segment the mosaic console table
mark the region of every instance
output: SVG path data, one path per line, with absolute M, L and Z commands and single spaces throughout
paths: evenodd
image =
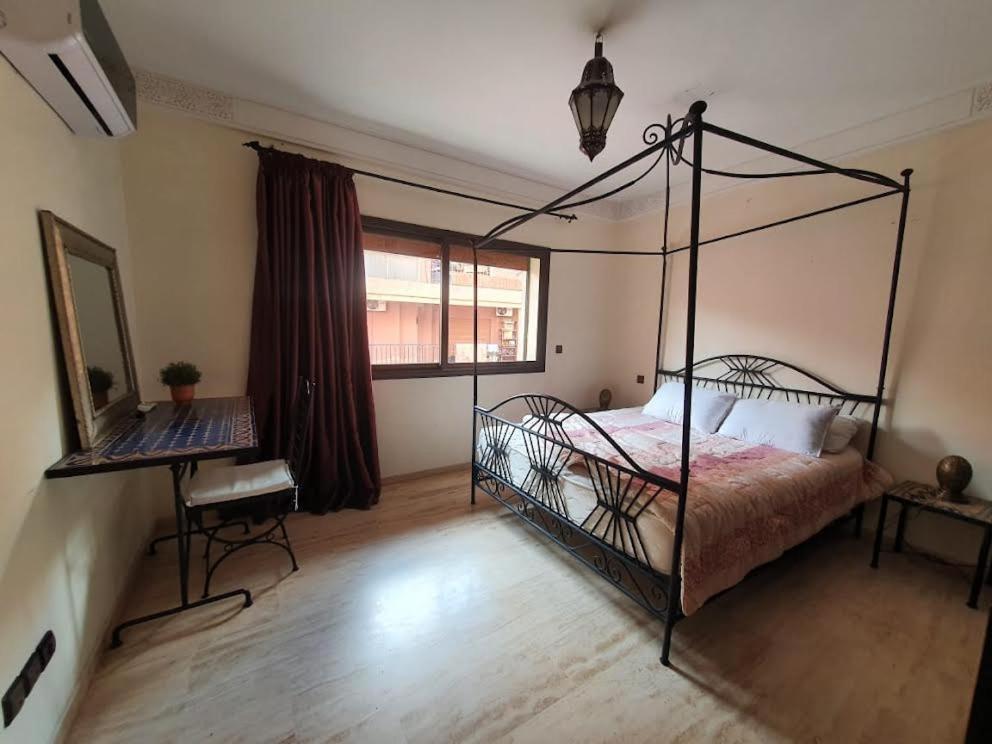
M 96 473 L 162 466 L 169 466 L 172 476 L 173 490 L 179 563 L 180 605 L 124 622 L 114 628 L 111 647 L 121 644 L 121 632 L 132 626 L 238 596 L 243 597 L 246 608 L 252 604 L 251 592 L 243 588 L 189 602 L 189 568 L 190 536 L 198 532 L 188 522 L 182 495 L 182 482 L 187 472 L 194 473 L 198 461 L 254 454 L 257 449 L 257 435 L 251 401 L 246 397 L 199 399 L 183 406 L 163 401 L 143 417 L 134 416 L 123 420 L 91 449 L 74 452 L 46 470 L 46 478 L 64 478 Z
M 992 502 L 975 499 L 967 503 L 956 503 L 938 497 L 938 489 L 931 485 L 906 480 L 890 488 L 883 494 L 876 533 L 871 567 L 877 569 L 888 504 L 892 500 L 900 505 L 896 534 L 893 548 L 895 552 L 902 552 L 908 509 L 913 508 L 938 514 L 983 528 L 983 539 L 980 547 L 970 595 L 967 603 L 969 607 L 976 608 L 982 584 L 988 566 L 989 552 L 992 545 Z M 988 574 L 987 582 L 992 585 L 992 570 Z

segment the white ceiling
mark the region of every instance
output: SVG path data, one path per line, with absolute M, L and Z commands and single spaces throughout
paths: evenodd
M 796 146 L 905 110 L 992 79 L 992 2 L 985 0 L 637 0 L 611 3 L 592 0 L 339 0 L 101 0 L 131 65 L 210 88 L 561 188 L 573 186 L 641 149 L 641 131 L 648 123 L 683 114 L 693 99 L 707 98 L 710 121 L 786 146 Z M 610 132 L 606 149 L 592 165 L 582 154 L 566 100 L 591 52 L 594 30 L 607 22 L 605 50 L 625 96 Z M 754 153 L 731 143 L 710 141 L 706 165 L 722 168 L 754 158 Z M 655 174 L 626 195 L 641 196 L 659 191 L 661 175 Z

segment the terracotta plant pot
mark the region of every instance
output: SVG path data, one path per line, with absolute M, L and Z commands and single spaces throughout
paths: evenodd
M 173 402 L 177 404 L 187 404 L 193 400 L 195 395 L 195 385 L 181 385 L 179 386 L 172 386 L 170 389 Z

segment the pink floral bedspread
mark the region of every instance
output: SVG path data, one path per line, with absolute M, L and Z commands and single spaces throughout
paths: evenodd
M 686 615 L 695 611 L 709 598 L 739 582 L 747 573 L 805 540 L 859 504 L 879 496 L 892 479 L 883 469 L 865 459 L 854 448 L 816 458 L 716 435 L 707 436 L 692 431 L 690 472 L 682 560 L 682 610 Z M 640 407 L 595 413 L 590 415 L 643 469 L 679 481 L 682 427 L 641 413 Z M 576 415 L 564 425 L 577 448 L 621 464 L 626 464 L 599 433 Z M 674 532 L 677 496 L 666 489 L 641 517 L 656 517 Z

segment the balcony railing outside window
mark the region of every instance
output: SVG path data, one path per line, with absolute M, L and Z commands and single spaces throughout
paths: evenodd
M 439 344 L 379 344 L 371 343 L 369 347 L 370 351 L 370 360 L 372 365 L 398 364 L 437 364 L 440 360 L 439 354 L 440 348 Z

